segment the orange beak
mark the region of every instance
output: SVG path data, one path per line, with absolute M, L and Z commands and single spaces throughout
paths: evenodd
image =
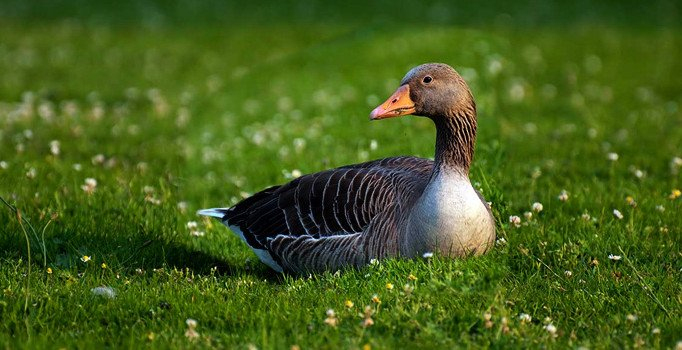
M 401 86 L 382 104 L 373 110 L 370 115 L 370 120 L 375 120 L 396 117 L 415 113 L 415 108 L 414 103 L 410 98 L 410 92 L 409 85 L 406 84 Z

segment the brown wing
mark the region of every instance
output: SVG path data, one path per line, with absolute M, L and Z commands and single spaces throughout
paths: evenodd
M 284 185 L 271 187 L 253 195 L 227 210 L 222 220 L 229 226 L 239 229 L 250 246 L 257 249 L 268 249 L 268 241 L 280 235 L 294 237 L 305 236 L 320 238 L 362 232 L 382 209 L 390 207 L 398 199 L 411 198 L 412 194 L 403 192 L 421 191 L 427 182 L 433 165 L 431 160 L 413 157 L 392 157 L 364 163 L 342 167 L 300 177 Z

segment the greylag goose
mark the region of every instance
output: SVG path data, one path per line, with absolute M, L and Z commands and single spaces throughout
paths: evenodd
M 345 266 L 362 266 L 374 259 L 393 257 L 417 257 L 429 252 L 452 258 L 483 254 L 492 246 L 495 238 L 495 224 L 490 208 L 481 195 L 472 187 L 468 175 L 474 152 L 477 123 L 475 103 L 467 84 L 455 70 L 446 64 L 433 63 L 417 66 L 408 72 L 393 95 L 370 113 L 370 120 L 376 120 L 407 115 L 423 116 L 432 119 L 436 128 L 435 160 L 406 156 L 386 158 L 359 164 L 345 166 L 299 177 L 288 183 L 263 190 L 229 208 L 201 209 L 198 214 L 217 218 L 250 246 L 264 263 L 279 272 L 305 273 L 339 269 Z

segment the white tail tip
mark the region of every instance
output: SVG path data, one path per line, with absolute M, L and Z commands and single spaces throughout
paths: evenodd
M 204 209 L 197 211 L 198 215 L 214 217 L 220 219 L 222 219 L 226 214 L 228 210 L 227 208 L 212 208 L 208 209 Z

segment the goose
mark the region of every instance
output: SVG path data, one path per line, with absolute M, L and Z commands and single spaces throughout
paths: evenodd
M 199 209 L 198 215 L 215 217 L 237 234 L 258 256 L 260 260 L 277 272 L 308 273 L 338 270 L 347 266 L 360 267 L 374 260 L 393 257 L 412 258 L 432 253 L 454 258 L 483 254 L 493 246 L 495 239 L 495 223 L 490 207 L 481 194 L 472 186 L 468 175 L 473 158 L 477 126 L 476 106 L 471 91 L 461 76 L 448 64 L 431 63 L 416 66 L 406 74 L 396 91 L 370 113 L 370 121 L 409 115 L 422 116 L 432 120 L 436 128 L 435 160 L 407 156 L 392 157 L 341 167 L 301 176 L 286 184 L 269 187 L 228 208 Z

